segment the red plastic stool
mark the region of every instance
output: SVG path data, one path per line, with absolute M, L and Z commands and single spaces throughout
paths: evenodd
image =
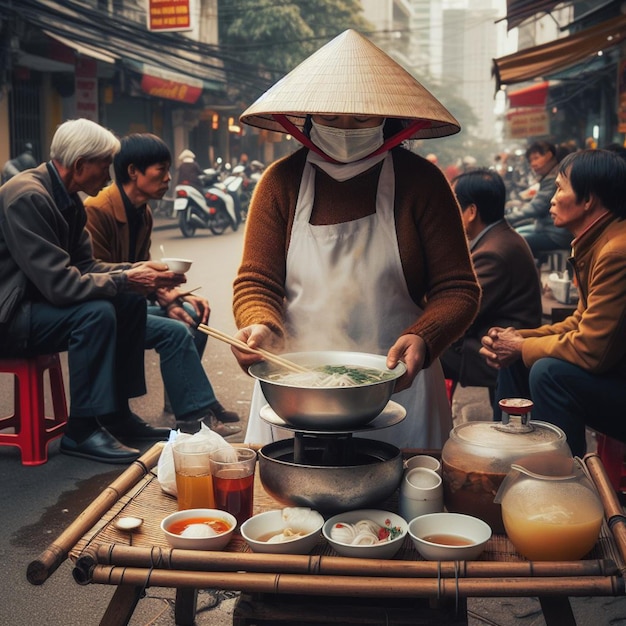
M 452 402 L 455 386 L 456 388 L 456 381 L 455 381 L 451 379 L 445 379 L 445 383 L 446 393 L 449 403 L 452 404 Z
M 65 393 L 59 355 L 55 353 L 28 358 L 0 358 L 0 372 L 15 374 L 14 395 L 14 414 L 0 419 L 0 430 L 14 428 L 14 433 L 0 433 L 0 445 L 12 445 L 21 448 L 22 465 L 39 465 L 47 462 L 47 445 L 49 441 L 62 435 L 68 417 Z M 45 416 L 44 389 L 44 373 L 48 369 L 54 417 Z
M 597 452 L 607 473 L 610 481 L 617 493 L 626 492 L 626 468 L 624 462 L 625 458 L 626 446 L 623 442 L 613 439 L 601 433 L 596 432 Z

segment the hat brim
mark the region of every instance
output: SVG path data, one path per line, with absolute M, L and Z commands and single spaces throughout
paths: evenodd
M 288 132 L 273 116 L 280 113 L 301 130 L 308 114 L 330 114 L 376 116 L 399 119 L 407 124 L 415 120 L 423 120 L 429 123 L 410 138 L 431 138 L 451 135 L 460 131 L 460 124 L 435 97 L 402 67 L 367 39 L 355 31 L 349 29 L 328 43 L 304 61 L 267 91 L 240 116 L 241 123 L 272 131 Z

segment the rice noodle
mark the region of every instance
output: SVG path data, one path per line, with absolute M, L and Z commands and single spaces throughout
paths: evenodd
M 388 379 L 392 376 L 389 372 L 381 370 L 356 366 L 340 366 L 324 365 L 306 372 L 289 372 L 285 371 L 273 372 L 267 376 L 268 380 L 290 386 L 311 388 L 349 387 L 378 382 Z

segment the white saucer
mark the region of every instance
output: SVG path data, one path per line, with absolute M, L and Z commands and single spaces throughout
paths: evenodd
M 363 426 L 348 429 L 334 430 L 325 429 L 323 430 L 317 430 L 294 426 L 287 423 L 274 412 L 272 408 L 268 404 L 263 407 L 260 412 L 261 419 L 272 426 L 298 432 L 304 432 L 314 434 L 340 434 L 357 433 L 386 428 L 395 425 L 405 419 L 406 415 L 406 411 L 404 407 L 393 401 L 389 401 L 381 413 L 371 421 Z

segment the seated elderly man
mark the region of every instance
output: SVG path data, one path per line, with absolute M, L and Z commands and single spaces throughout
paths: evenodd
M 174 288 L 186 278 L 167 270 L 167 266 L 159 263 L 104 263 L 95 260 L 89 235 L 85 228 L 86 214 L 78 192 L 95 195 L 109 179 L 109 169 L 120 144 L 111 132 L 86 119 L 66 121 L 55 132 L 50 148 L 50 161 L 15 176 L 0 188 L 0 355 L 21 356 L 67 351 L 70 381 L 70 407 L 68 423 L 59 447 L 63 453 L 109 463 L 130 463 L 139 456 L 139 450 L 125 445 L 128 441 L 148 441 L 168 438 L 169 429 L 151 427 L 129 411 L 128 399 L 145 394 L 143 345 L 146 313 L 145 294 L 157 288 Z
M 552 423 L 564 430 L 572 453 L 582 456 L 586 450 L 585 428 L 589 427 L 626 443 L 626 423 L 619 411 L 626 401 L 626 219 L 626 161 L 616 154 L 605 150 L 585 150 L 567 155 L 560 164 L 550 211 L 556 225 L 567 229 L 573 234 L 571 263 L 580 296 L 577 310 L 562 322 L 523 330 L 495 327 L 483 338 L 481 353 L 492 366 L 499 369 L 497 397 L 530 397 L 534 403 L 533 418 Z
M 145 347 L 159 352 L 162 377 L 176 419 L 177 427 L 187 432 L 199 431 L 201 421 L 224 438 L 241 432 L 240 426 L 226 422 L 238 421 L 238 414 L 226 410 L 216 398 L 214 391 L 202 365 L 201 358 L 208 337 L 195 329 L 197 322 L 208 323 L 210 309 L 207 299 L 173 289 L 160 289 L 153 294 L 156 304 L 149 305 L 146 326 Z M 96 258 L 110 262 L 133 262 L 149 260 L 153 219 L 147 201 L 161 199 L 167 191 L 171 178 L 169 171 L 171 160 L 169 148 L 159 137 L 146 133 L 129 135 L 121 139 L 121 148 L 114 158 L 115 183 L 106 187 L 97 196 L 86 199 L 87 227 L 91 234 Z
M 483 335 L 493 326 L 522 328 L 538 326 L 541 322 L 542 310 L 540 281 L 533 257 L 525 240 L 504 219 L 506 190 L 502 177 L 494 170 L 478 169 L 460 175 L 451 182 L 462 212 L 462 220 L 469 244 L 472 260 L 482 292 L 480 309 L 472 324 L 462 337 L 443 353 L 441 360 L 446 378 L 465 386 L 488 387 L 492 401 L 496 385 L 497 371 L 488 365 L 479 353 Z
M 535 258 L 539 259 L 548 251 L 561 249 L 569 250 L 571 239 L 571 233 L 566 229 L 553 222 L 550 213 L 550 201 L 554 193 L 558 164 L 556 146 L 546 141 L 538 141 L 532 143 L 526 151 L 526 158 L 539 183 L 539 190 L 530 200 L 513 210 L 507 217 L 508 221 L 527 241 Z

